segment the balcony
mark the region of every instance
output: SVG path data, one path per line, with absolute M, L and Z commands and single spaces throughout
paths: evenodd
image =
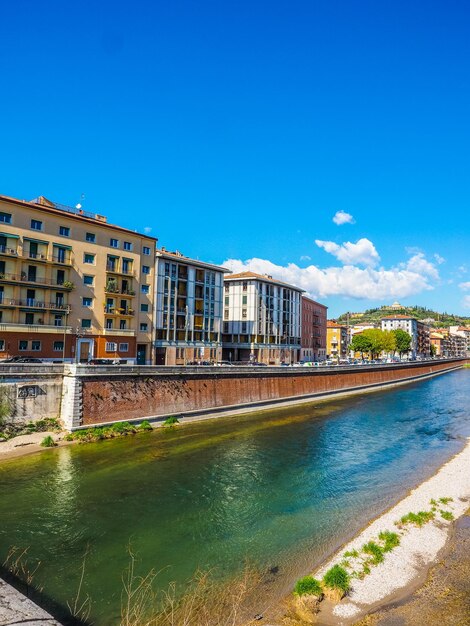
M 8 332 L 31 333 L 51 333 L 64 335 L 64 333 L 68 334 L 72 334 L 74 328 L 67 326 L 44 325 L 40 324 L 35 325 L 12 323 L 0 323 L 0 332 Z
M 106 267 L 106 272 L 116 274 L 128 276 L 135 276 L 135 272 L 132 269 L 128 268 L 119 268 L 118 265 L 108 263 Z
M 135 336 L 136 332 L 134 329 L 109 329 L 105 328 L 102 333 L 106 336 Z
M 14 256 L 18 256 L 18 252 L 16 249 L 1 245 L 0 248 L 0 254 L 3 255 Z
M 70 266 L 72 265 L 72 261 L 70 257 L 65 257 L 61 255 L 52 255 L 50 258 L 51 262 L 55 264 Z
M 26 299 L 15 299 L 2 297 L 0 300 L 0 305 L 4 306 L 25 308 L 36 309 L 55 310 L 62 311 L 68 313 L 70 312 L 70 306 L 66 304 L 62 303 L 41 301 L 38 300 L 25 298 Z
M 21 275 L 4 273 L 5 274 L 0 274 L 0 282 L 19 283 L 31 284 L 44 286 L 48 287 L 49 286 L 55 288 L 60 288 L 68 290 L 72 290 L 74 288 L 74 284 L 69 281 L 64 281 L 60 283 L 55 280 L 46 278 L 29 276 L 25 273 L 19 274 Z
M 134 316 L 135 313 L 133 309 L 129 308 L 119 308 L 114 306 L 106 305 L 104 307 L 104 313 L 108 315 Z

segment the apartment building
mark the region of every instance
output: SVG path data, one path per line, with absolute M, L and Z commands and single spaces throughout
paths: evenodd
M 449 331 L 450 335 L 460 337 L 464 339 L 463 343 L 464 347 L 461 356 L 470 356 L 470 327 L 460 326 L 450 326 Z M 459 343 L 462 345 L 462 342 Z
M 301 353 L 301 333 L 302 289 L 276 280 L 271 276 L 248 272 L 224 276 L 223 338 L 223 359 L 236 362 L 259 362 L 267 364 L 294 363 L 299 361 Z
M 410 351 L 413 358 L 417 356 L 429 357 L 431 353 L 430 328 L 427 324 L 407 315 L 397 314 L 395 315 L 385 316 L 381 321 L 382 330 L 392 331 L 400 328 L 409 334 L 412 338 Z
M 222 340 L 221 336 L 222 304 L 224 275 L 229 269 L 185 257 L 179 252 L 169 252 L 163 248 L 156 251 L 155 318 L 156 329 L 155 344 L 155 354 L 156 364 L 167 365 L 182 365 L 199 361 L 218 362 L 222 357 Z
M 335 361 L 342 359 L 346 359 L 348 355 L 348 331 L 347 326 L 340 324 L 333 320 L 328 320 L 327 325 L 327 340 L 326 345 L 327 357 Z
M 305 296 L 302 296 L 302 312 L 301 335 L 301 358 L 305 360 L 314 361 L 323 361 L 326 357 L 326 337 L 327 307 Z
M 37 357 L 47 360 L 61 360 L 85 362 L 93 358 L 124 359 L 131 363 L 152 363 L 152 347 L 154 264 L 156 239 L 109 223 L 105 216 L 54 203 L 41 196 L 29 202 L 0 195 L 0 359 L 16 355 Z

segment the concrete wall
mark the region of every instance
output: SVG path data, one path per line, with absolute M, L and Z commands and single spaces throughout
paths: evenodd
M 129 368 L 109 371 L 102 375 L 78 370 L 75 375 L 80 378 L 79 404 L 83 413 L 79 424 L 75 416 L 73 426 L 96 424 L 114 421 L 218 410 L 241 405 L 251 406 L 283 400 L 310 397 L 341 391 L 392 384 L 412 378 L 427 376 L 461 366 L 464 360 L 403 365 L 344 368 L 333 368 L 329 370 L 306 368 L 268 368 L 252 370 L 245 368 L 216 369 L 202 368 L 186 368 L 183 375 L 180 369 L 168 368 L 163 372 L 156 373 L 148 367 L 131 374 Z

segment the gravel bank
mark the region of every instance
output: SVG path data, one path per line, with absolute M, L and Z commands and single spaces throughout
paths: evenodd
M 432 477 L 412 491 L 409 495 L 372 523 L 313 575 L 320 579 L 331 566 L 342 561 L 344 557 L 344 552 L 356 550 L 360 552 L 364 544 L 370 541 L 377 541 L 379 533 L 386 530 L 400 533 L 400 545 L 390 552 L 384 555 L 384 561 L 376 567 L 371 567 L 371 572 L 361 580 L 353 579 L 350 594 L 335 606 L 325 604 L 319 616 L 321 623 L 341 625 L 350 624 L 376 608 L 407 595 L 420 583 L 430 567 L 437 559 L 440 551 L 444 548 L 449 537 L 452 523 L 442 518 L 441 510 L 451 511 L 455 519 L 461 516 L 467 511 L 470 498 L 470 438 L 465 448 L 445 465 Z M 403 516 L 411 512 L 427 511 L 431 510 L 430 499 L 439 500 L 439 498 L 453 498 L 446 504 L 438 503 L 435 519 L 421 527 L 408 523 L 400 529 L 395 523 Z M 360 560 L 349 559 L 355 570 Z

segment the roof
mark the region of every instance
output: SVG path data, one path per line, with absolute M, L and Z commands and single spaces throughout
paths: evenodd
M 86 212 L 53 202 L 41 196 L 36 199 L 31 201 L 21 200 L 0 194 L 0 201 L 4 201 L 47 213 L 53 214 L 57 216 L 66 216 L 70 219 L 78 220 L 96 226 L 117 230 L 147 239 L 157 241 L 157 238 L 144 234 L 119 226 L 108 223 L 105 217 L 101 215 Z
M 250 271 L 247 271 L 236 274 L 231 274 L 230 276 L 224 277 L 224 280 L 254 280 L 258 280 L 263 282 L 270 283 L 278 285 L 292 289 L 302 293 L 304 292 L 304 290 L 296 286 L 274 279 L 272 276 L 265 274 L 264 275 L 255 273 Z
M 156 254 L 156 258 L 161 258 L 168 259 L 201 267 L 205 268 L 209 268 L 221 272 L 226 273 L 230 273 L 230 270 L 224 267 L 205 262 L 187 257 L 178 251 L 172 252 L 165 250 L 167 249 L 161 248 L 163 249 L 157 249 Z
M 330 328 L 339 328 L 346 329 L 347 327 L 346 325 L 342 324 L 339 323 L 334 320 L 328 320 L 327 323 L 327 327 Z
M 310 303 L 312 303 L 323 308 L 327 309 L 328 307 L 328 306 L 318 302 L 318 301 L 312 299 L 307 296 L 303 295 L 302 297 L 302 301 L 306 301 Z

